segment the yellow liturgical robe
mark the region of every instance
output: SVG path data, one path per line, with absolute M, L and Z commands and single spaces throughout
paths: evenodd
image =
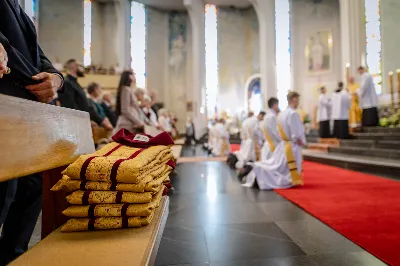
M 359 84 L 358 83 L 354 83 L 352 84 L 348 84 L 348 88 L 350 93 L 352 94 L 351 107 L 349 111 L 350 112 L 349 117 L 349 127 L 352 128 L 356 128 L 361 126 L 362 114 L 362 110 L 360 107 L 359 102 L 359 98 L 356 92 L 359 88 Z

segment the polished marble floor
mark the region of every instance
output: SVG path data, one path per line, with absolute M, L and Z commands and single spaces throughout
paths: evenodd
M 384 264 L 364 250 L 274 192 L 241 187 L 234 171 L 230 170 L 223 162 L 210 162 L 187 163 L 178 165 L 176 172 L 171 178 L 175 191 L 170 196 L 170 212 L 159 250 L 156 262 L 157 266 L 185 265 L 192 266 L 313 266 L 362 266 L 366 265 L 379 266 Z M 208 156 L 200 146 L 184 147 L 182 151 L 182 156 L 191 157 Z M 40 240 L 40 217 L 29 245 L 32 246 Z
M 170 212 L 159 250 L 156 265 L 231 266 L 259 265 L 278 266 L 340 266 L 345 265 L 355 266 L 368 265 L 375 266 L 386 265 L 361 248 L 291 203 L 274 192 L 262 191 L 241 187 L 234 171 L 230 170 L 223 162 L 197 162 L 178 165 L 175 175 L 171 177 L 175 190 L 170 196 Z M 182 156 L 208 156 L 200 147 L 183 148 Z

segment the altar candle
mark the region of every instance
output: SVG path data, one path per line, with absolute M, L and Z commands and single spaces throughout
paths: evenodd
M 391 72 L 393 71 L 389 72 L 389 85 L 391 97 L 391 102 L 393 108 L 394 106 L 394 94 L 393 79 L 393 72 Z M 399 75 L 398 71 L 397 74 L 398 75 Z
M 397 76 L 397 90 L 398 96 L 397 94 L 399 105 L 400 103 L 400 69 L 398 69 L 396 70 Z
M 347 63 L 346 66 L 346 82 L 348 83 L 350 79 L 350 63 Z

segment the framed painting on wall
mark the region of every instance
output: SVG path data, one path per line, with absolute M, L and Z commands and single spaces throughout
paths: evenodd
M 332 71 L 332 65 L 333 57 L 332 53 L 333 39 L 331 30 L 319 30 L 312 33 L 307 37 L 305 50 L 305 54 L 307 69 L 309 75 L 317 75 L 326 73 Z

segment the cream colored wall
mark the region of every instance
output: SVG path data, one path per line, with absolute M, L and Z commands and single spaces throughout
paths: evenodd
M 299 92 L 302 97 L 302 108 L 313 117 L 317 103 L 319 94 L 317 88 L 322 85 L 326 86 L 329 94 L 336 89 L 337 82 L 341 80 L 341 48 L 340 25 L 340 15 L 339 0 L 327 0 L 315 5 L 313 0 L 291 0 L 292 10 L 291 24 L 292 30 L 291 34 L 292 68 L 293 89 Z M 307 39 L 310 34 L 314 34 L 317 30 L 329 30 L 333 33 L 332 70 L 328 73 L 316 75 L 308 75 L 307 66 L 305 54 L 305 50 Z
M 58 57 L 62 63 L 66 62 L 69 59 L 74 58 L 81 61 L 83 60 L 83 7 L 82 0 L 39 0 L 39 42 L 42 48 L 49 59 L 53 61 Z
M 400 1 L 396 0 L 386 0 L 380 2 L 381 8 L 381 27 L 382 49 L 382 60 L 383 82 L 383 93 L 389 93 L 390 91 L 388 81 L 388 74 L 391 70 L 395 73 L 397 69 L 400 69 L 400 53 L 399 49 L 400 35 Z M 397 86 L 397 81 L 395 81 L 395 86 Z

